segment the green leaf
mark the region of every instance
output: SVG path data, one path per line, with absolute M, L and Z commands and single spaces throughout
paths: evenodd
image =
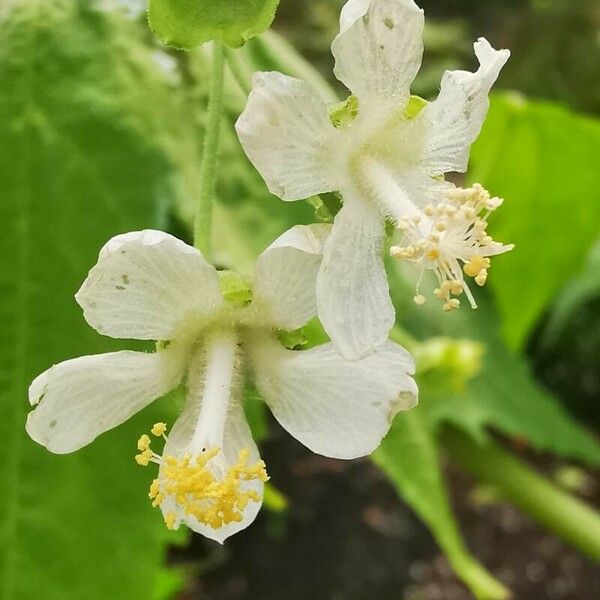
M 410 301 L 412 285 L 397 277 L 394 270 L 390 269 L 392 295 L 402 319 L 416 336 L 422 339 L 441 335 L 460 338 L 470 337 L 484 346 L 480 373 L 471 381 L 463 392 L 426 389 L 422 390 L 421 403 L 427 410 L 428 417 L 435 426 L 447 421 L 454 424 L 480 442 L 487 440 L 486 428 L 490 426 L 511 436 L 520 436 L 538 450 L 549 451 L 594 465 L 600 464 L 600 446 L 591 435 L 571 417 L 556 398 L 544 390 L 535 380 L 525 360 L 507 348 L 500 334 L 498 316 L 490 299 L 480 292 L 477 298 L 479 308 L 474 310 L 464 306 L 452 313 L 444 313 L 438 303 L 433 300 L 422 306 L 416 306 Z M 433 283 L 428 280 L 423 286 Z
M 590 166 L 590 157 L 597 155 L 600 144 L 600 121 L 573 113 L 563 107 L 549 103 L 532 101 L 513 95 L 494 96 L 483 131 L 472 152 L 472 180 L 481 182 L 491 193 L 505 198 L 505 203 L 491 218 L 490 229 L 496 239 L 517 245 L 513 251 L 493 261 L 489 281 L 496 295 L 505 337 L 511 347 L 521 346 L 553 296 L 581 266 L 593 241 L 597 236 L 600 217 L 600 169 Z
M 441 472 L 436 442 L 428 423 L 424 408 L 419 406 L 409 411 L 398 415 L 380 447 L 372 456 L 373 460 L 388 476 L 397 489 L 399 493 L 429 527 L 436 540 L 445 553 L 457 574 L 471 590 L 477 598 L 496 599 L 508 598 L 510 593 L 483 568 L 470 554 L 464 544 L 450 506 L 448 496 Z
M 548 317 L 541 335 L 541 341 L 544 348 L 549 348 L 558 343 L 560 336 L 578 311 L 581 319 L 581 309 L 587 303 L 600 296 L 600 244 L 596 244 L 582 270 L 575 275 L 567 284 L 555 300 L 549 312 Z
M 150 506 L 146 495 L 152 474 L 133 463 L 136 439 L 156 421 L 168 419 L 174 407 L 169 398 L 81 451 L 68 456 L 53 455 L 26 437 L 27 387 L 34 376 L 61 360 L 121 348 L 125 345 L 102 337 L 86 325 L 73 297 L 106 240 L 119 232 L 162 224 L 166 200 L 173 198 L 173 170 L 162 145 L 166 116 L 177 113 L 169 90 L 134 25 L 91 9 L 88 1 L 32 0 L 4 6 L 0 18 L 0 80 L 7 93 L 0 95 L 0 308 L 0 433 L 3 443 L 0 470 L 4 490 L 0 510 L 0 600 L 67 600 L 119 598 L 148 599 L 162 577 L 166 542 L 178 539 L 165 530 L 161 517 Z
M 211 40 L 219 40 L 233 47 L 241 46 L 245 41 L 265 31 L 272 23 L 279 0 L 150 0 L 148 14 L 150 27 L 165 44 L 182 49 L 189 49 Z

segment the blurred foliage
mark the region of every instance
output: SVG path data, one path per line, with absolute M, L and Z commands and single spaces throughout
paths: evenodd
M 3 441 L 0 468 L 4 491 L 0 511 L 0 597 L 4 600 L 126 598 L 150 598 L 158 577 L 164 580 L 164 547 L 179 538 L 168 533 L 145 497 L 151 474 L 134 465 L 135 439 L 155 421 L 174 413 L 172 401 L 153 409 L 70 457 L 53 455 L 26 437 L 27 388 L 33 377 L 56 362 L 81 355 L 121 348 L 124 344 L 103 338 L 86 325 L 72 297 L 107 238 L 123 231 L 164 224 L 168 200 L 174 198 L 173 169 L 162 139 L 167 136 L 167 121 L 182 115 L 150 50 L 131 24 L 90 9 L 88 1 L 35 0 L 5 4 L 0 17 L 0 78 L 7 93 L 0 94 L 0 314 L 2 341 L 0 348 L 0 435 Z
M 600 422 L 600 409 L 597 401 L 600 396 L 600 372 L 598 367 L 600 352 L 600 244 L 596 244 L 583 268 L 568 283 L 556 298 L 529 344 L 528 350 L 533 359 L 535 370 L 554 392 L 568 399 L 568 408 L 585 422 L 597 426 Z
M 600 121 L 580 116 L 561 106 L 531 101 L 514 94 L 496 98 L 481 135 L 472 149 L 470 179 L 481 182 L 494 194 L 508 199 L 505 204 L 491 219 L 490 230 L 496 239 L 514 243 L 516 250 L 494 261 L 490 279 L 502 318 L 503 333 L 512 347 L 521 346 L 553 297 L 583 263 L 590 247 L 599 234 L 600 208 L 600 170 L 591 166 L 590 159 L 600 148 Z

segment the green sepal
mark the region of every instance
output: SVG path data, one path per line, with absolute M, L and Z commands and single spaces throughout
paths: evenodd
M 359 114 L 359 102 L 357 97 L 351 94 L 346 100 L 337 104 L 330 110 L 329 115 L 330 120 L 334 127 L 339 128 L 351 123 Z
M 228 270 L 218 271 L 220 289 L 226 301 L 235 306 L 240 307 L 246 306 L 253 300 L 253 292 L 252 285 L 249 279 L 233 271 Z
M 411 95 L 404 111 L 404 115 L 406 119 L 411 119 L 415 118 L 428 103 L 426 100 L 416 95 Z
M 181 49 L 189 49 L 212 40 L 219 40 L 232 47 L 239 47 L 249 39 L 265 31 L 271 24 L 275 15 L 279 0 L 226 0 L 222 1 L 210 0 L 149 0 L 148 19 L 150 27 L 157 36 L 167 45 Z
M 326 192 L 310 198 L 307 201 L 315 208 L 315 216 L 318 221 L 325 223 L 332 223 L 337 213 L 341 210 L 342 204 L 342 196 L 337 192 Z
M 303 327 L 293 331 L 277 330 L 277 336 L 282 345 L 289 349 L 294 350 L 300 349 L 306 345 L 308 341 L 307 335 Z

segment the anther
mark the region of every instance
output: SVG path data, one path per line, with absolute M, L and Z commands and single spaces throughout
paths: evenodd
M 155 436 L 159 437 L 164 435 L 167 430 L 167 426 L 166 423 L 160 422 L 154 424 L 151 430 L 151 433 Z
M 139 439 L 137 443 L 137 449 L 140 451 L 146 451 L 150 447 L 151 441 L 148 435 L 144 434 L 139 438 Z

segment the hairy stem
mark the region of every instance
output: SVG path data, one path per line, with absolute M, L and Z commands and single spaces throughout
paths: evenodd
M 560 489 L 494 442 L 480 445 L 455 429 L 446 429 L 442 439 L 450 454 L 457 462 L 472 472 L 476 478 L 494 486 L 507 498 L 511 500 L 524 511 L 561 538 L 592 558 L 600 559 L 600 515 L 585 503 Z
M 202 158 L 200 170 L 200 188 L 194 228 L 194 244 L 203 254 L 210 261 L 212 213 L 215 194 L 219 147 L 220 125 L 223 107 L 224 51 L 222 44 L 218 42 L 213 42 L 212 63 L 209 92 L 209 96 Z

